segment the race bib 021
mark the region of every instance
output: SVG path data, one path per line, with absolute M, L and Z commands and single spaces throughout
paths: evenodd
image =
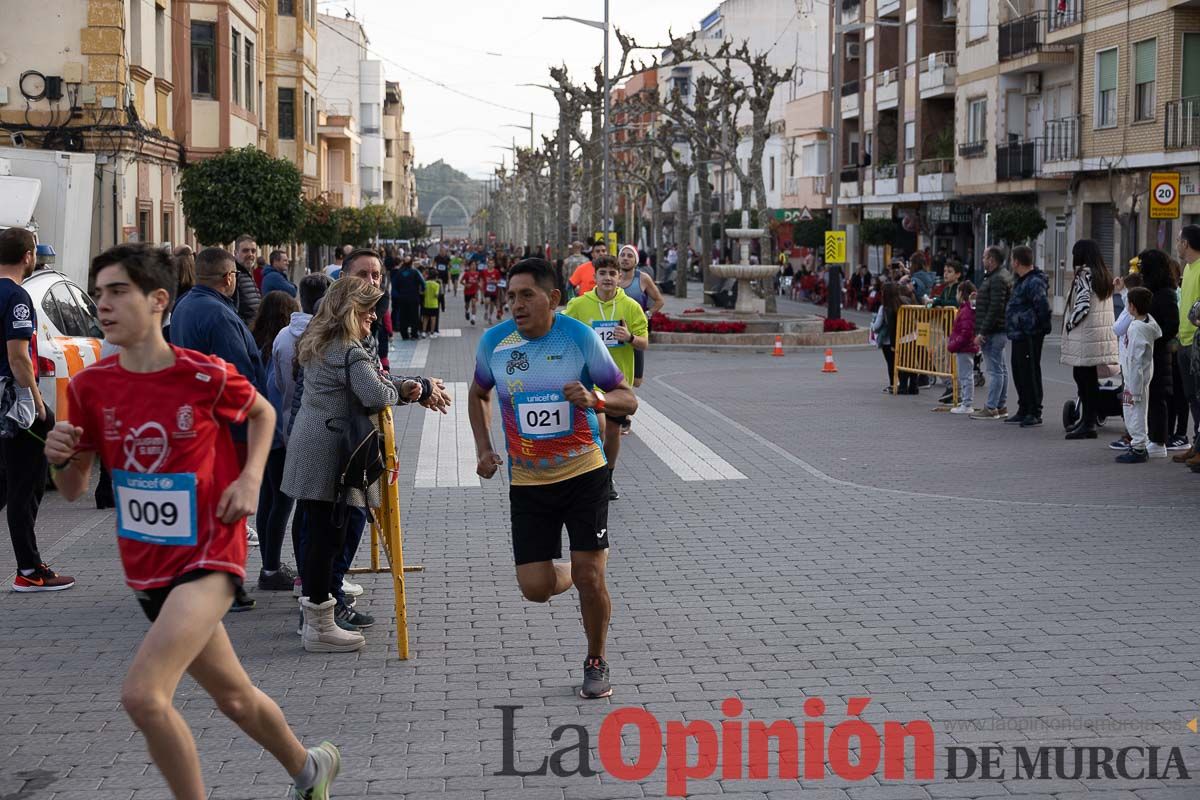
M 194 474 L 180 473 L 140 473 L 113 469 L 112 481 L 117 503 L 117 532 L 120 537 L 136 541 L 160 545 L 188 546 L 195 545 L 197 540 L 196 505 L 196 478 Z
M 573 428 L 573 410 L 562 391 L 547 391 L 545 392 L 526 392 L 516 393 L 513 397 L 519 433 L 524 439 L 547 439 L 558 438 L 569 435 Z
M 591 325 L 607 348 L 613 348 L 621 346 L 623 343 L 616 338 L 615 330 L 621 323 L 616 320 L 604 321 L 606 320 L 594 320 Z

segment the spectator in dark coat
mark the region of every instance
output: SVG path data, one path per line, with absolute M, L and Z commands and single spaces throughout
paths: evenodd
M 1178 335 L 1180 320 L 1169 256 L 1159 249 L 1145 250 L 1138 256 L 1140 272 L 1143 278 L 1143 286 L 1153 293 L 1149 313 L 1161 330 L 1161 336 L 1155 339 L 1153 353 L 1153 374 L 1149 384 L 1148 433 L 1151 455 L 1165 458 L 1170 432 L 1168 425 L 1168 410 L 1173 398 L 1173 383 L 1171 341 Z
M 235 289 L 233 300 L 238 315 L 248 326 L 256 316 L 261 300 L 261 293 L 253 277 L 257 264 L 258 247 L 254 237 L 244 234 L 236 239 L 235 250 L 237 263 Z
M 424 280 L 414 266 L 411 259 L 406 259 L 401 269 L 392 276 L 391 293 L 394 326 L 404 340 L 419 338 L 421 297 L 424 291 Z
M 296 285 L 289 280 L 288 275 L 290 264 L 290 259 L 286 252 L 279 250 L 271 251 L 269 265 L 264 268 L 261 291 L 264 296 L 272 291 L 282 291 L 293 297 L 297 297 L 298 291 Z
M 1004 421 L 1026 427 L 1038 426 L 1042 423 L 1043 386 L 1040 362 L 1044 337 L 1051 329 L 1051 313 L 1048 301 L 1046 275 L 1033 264 L 1034 256 L 1032 249 L 1026 246 L 1018 246 L 1012 252 L 1013 268 L 1016 278 L 1005 312 L 1005 332 L 1012 345 L 1011 357 L 1013 382 L 1018 396 L 1018 407 L 1015 415 L 1009 417 Z
M 267 397 L 266 374 L 257 346 L 249 329 L 239 317 L 234 307 L 233 298 L 237 290 L 239 271 L 232 255 L 222 248 L 211 247 L 203 250 L 195 256 L 196 285 L 176 305 L 172 314 L 171 335 L 172 344 L 212 356 L 217 356 L 232 364 L 263 396 Z M 244 451 L 246 437 L 245 424 L 231 427 L 235 446 Z

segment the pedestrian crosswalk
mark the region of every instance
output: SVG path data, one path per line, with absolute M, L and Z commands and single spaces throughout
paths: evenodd
M 476 474 L 476 457 L 466 404 L 469 385 L 465 381 L 446 384 L 455 401 L 448 415 L 428 413 L 423 418 L 414 483 L 415 488 L 471 488 L 481 486 L 480 479 Z M 652 454 L 663 462 L 676 476 L 685 481 L 713 481 L 746 479 L 745 475 L 706 445 L 644 400 L 639 400 L 639 409 L 634 418 L 633 433 L 645 443 Z
M 394 341 L 390 349 L 389 361 L 391 370 L 396 374 L 404 374 L 408 371 L 425 369 L 429 354 L 430 340 L 426 339 L 406 340 Z
M 468 387 L 467 382 L 447 383 L 447 389 L 455 400 L 447 414 L 425 413 L 423 421 L 421 439 L 414 484 L 416 488 L 478 487 L 481 481 L 475 472 L 476 466 L 475 449 L 466 406 Z
M 633 418 L 632 433 L 637 436 L 683 481 L 733 480 L 747 477 L 691 434 L 643 399 L 639 399 L 638 411 Z

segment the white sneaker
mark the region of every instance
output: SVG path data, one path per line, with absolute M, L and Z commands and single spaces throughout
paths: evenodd
M 255 528 L 247 523 L 247 541 L 248 545 L 255 546 L 259 545 L 259 537 Z
M 1150 458 L 1167 458 L 1169 454 L 1168 449 L 1165 445 L 1149 443 L 1147 449 L 1147 453 Z
M 346 579 L 343 579 L 342 586 L 342 591 L 344 594 L 356 597 L 362 595 L 364 591 L 363 587 Z
M 956 414 L 970 414 L 973 412 L 973 408 L 969 405 L 959 405 L 951 408 L 949 413 Z

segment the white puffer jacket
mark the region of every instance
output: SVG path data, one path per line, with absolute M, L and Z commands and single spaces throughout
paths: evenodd
M 1111 297 L 1100 300 L 1092 289 L 1090 269 L 1085 267 L 1076 273 L 1067 303 L 1061 345 L 1061 362 L 1072 367 L 1117 364 L 1119 360 L 1117 336 L 1113 333 L 1114 313 Z

